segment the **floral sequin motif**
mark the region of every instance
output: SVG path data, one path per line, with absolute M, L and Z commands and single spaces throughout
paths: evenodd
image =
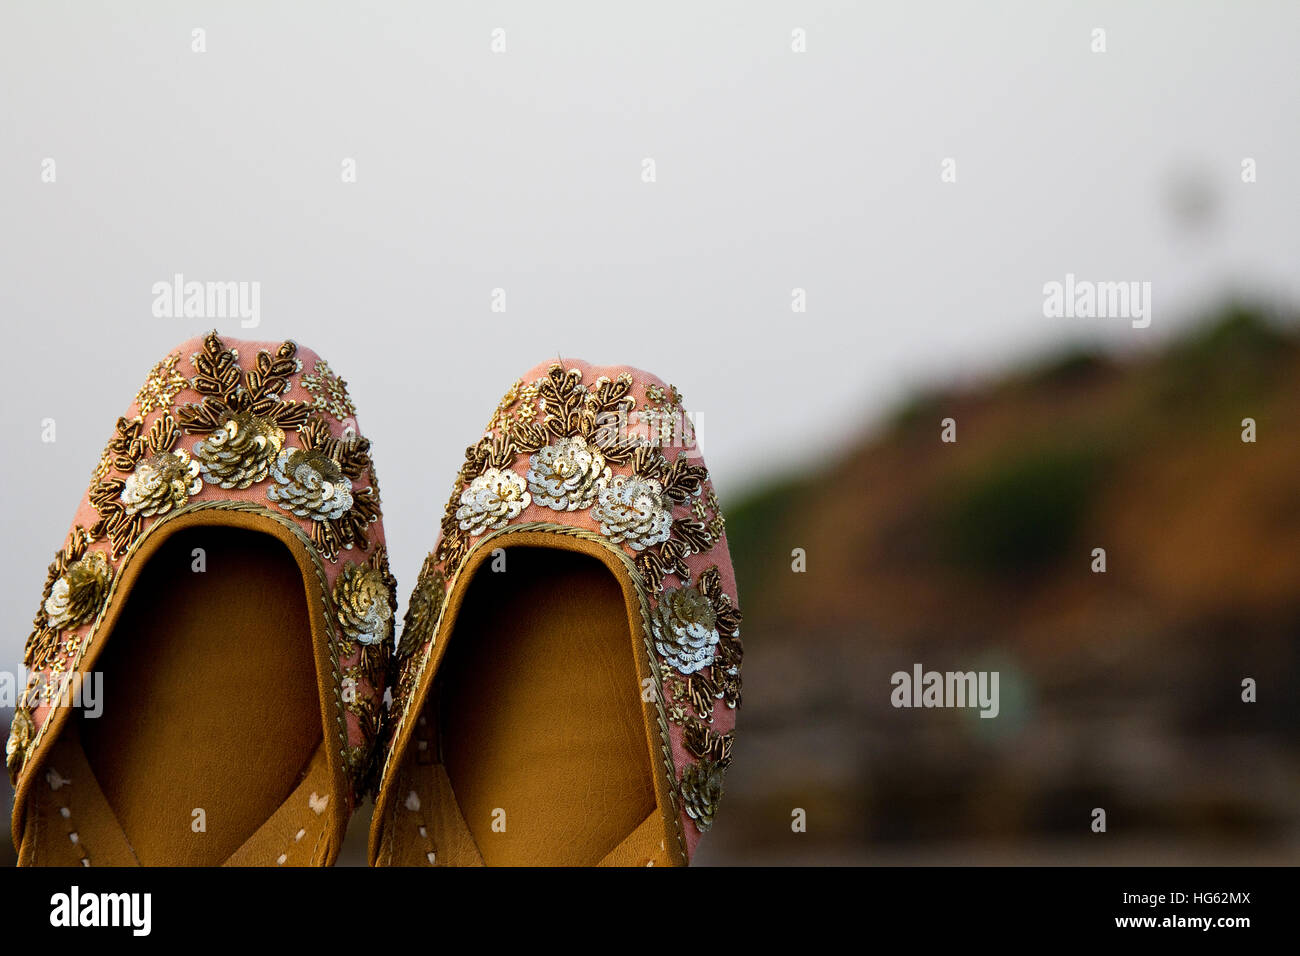
M 12 720 L 6 746 L 6 766 L 11 782 L 16 785 L 19 773 L 26 758 L 35 734 L 35 726 L 27 707 L 18 707 Z
M 433 638 L 434 630 L 445 600 L 446 582 L 445 576 L 435 565 L 433 557 L 429 556 L 425 561 L 409 599 L 399 644 L 396 652 L 399 659 L 405 660 Z
M 520 514 L 530 504 L 531 497 L 523 478 L 512 471 L 491 467 L 475 478 L 459 498 L 460 505 L 455 513 L 459 529 L 473 536 L 481 535 L 487 531 L 500 529 Z
M 357 652 L 356 662 L 343 671 L 345 708 L 356 718 L 366 744 L 348 748 L 346 760 L 358 792 L 368 789 L 374 768 L 374 750 L 368 743 L 379 739 L 385 715 L 380 699 L 388 682 L 392 649 L 391 640 L 396 599 L 396 581 L 390 572 L 386 547 L 378 545 L 363 564 L 347 563 L 336 581 L 332 594 L 341 631 L 341 653 L 347 658 Z M 359 693 L 358 679 L 364 679 L 376 696 Z
M 267 497 L 285 510 L 299 516 L 321 521 L 339 518 L 352 507 L 353 500 L 351 480 L 343 473 L 340 465 L 321 451 L 292 448 L 282 452 L 271 469 L 271 475 L 276 483 L 267 488 Z
M 716 761 L 706 758 L 695 764 L 689 764 L 685 767 L 680 782 L 680 793 L 684 811 L 702 834 L 711 828 L 723 793 L 724 767 Z
M 46 607 L 60 581 L 66 577 L 73 565 L 79 563 L 86 553 L 92 537 L 84 527 L 75 526 L 64 547 L 58 551 L 49 567 L 37 612 L 33 621 L 33 628 L 26 641 L 23 659 L 24 666 L 30 671 L 44 670 L 59 654 L 60 627 L 79 626 L 67 624 L 56 626 L 51 623 Z M 75 589 L 82 593 L 74 597 L 69 585 L 68 606 L 79 605 L 85 596 L 83 583 Z M 84 606 L 89 620 L 98 614 L 98 607 L 90 614 L 89 605 Z M 61 599 L 52 606 L 57 608 L 65 602 Z
M 422 661 L 419 651 L 434 638 L 436 627 L 445 602 L 447 579 L 437 564 L 436 554 L 428 554 L 409 598 L 400 638 L 395 654 L 398 664 L 393 697 L 399 703 L 411 694 Z
M 318 360 L 310 373 L 303 375 L 300 381 L 303 388 L 313 396 L 313 407 L 328 413 L 337 420 L 342 422 L 355 416 L 356 408 L 347 391 L 347 383 L 332 370 L 326 361 Z
M 600 492 L 598 501 L 591 511 L 591 517 L 600 526 L 600 531 L 614 543 L 625 543 L 636 552 L 669 540 L 673 522 L 670 504 L 659 481 L 634 475 L 626 476 L 620 475 L 611 480 Z
M 528 488 L 534 502 L 556 511 L 573 511 L 589 508 L 610 479 L 611 471 L 598 447 L 591 445 L 581 436 L 570 436 L 543 448 L 530 457 L 527 478 Z
M 214 331 L 205 337 L 202 351 L 192 358 L 196 374 L 190 385 L 204 397 L 201 402 L 177 407 L 176 417 L 185 432 L 212 436 L 195 445 L 205 479 L 222 487 L 242 488 L 260 482 L 263 468 L 272 481 L 266 496 L 284 510 L 312 521 L 311 540 L 327 561 L 335 561 L 342 549 L 367 546 L 369 524 L 379 519 L 380 507 L 367 440 L 351 432 L 334 439 L 327 425 L 314 413 L 317 404 L 284 399 L 292 387 L 292 377 L 303 370 L 295 342 L 285 340 L 274 352 L 259 350 L 251 369 L 242 369 L 237 351 L 226 347 Z M 322 361 L 314 368 L 321 382 L 334 373 Z M 299 447 L 288 447 L 290 433 L 297 436 Z M 357 489 L 356 482 L 369 480 L 367 487 Z
M 284 447 L 285 432 L 272 422 L 246 410 L 233 414 L 206 438 L 194 443 L 193 454 L 200 464 L 201 476 L 205 482 L 227 489 L 244 489 L 267 478 L 271 468 Z
M 388 586 L 383 573 L 377 567 L 347 563 L 335 583 L 333 594 L 339 622 L 346 640 L 366 645 L 372 645 L 389 640 L 392 633 L 393 606 L 390 600 Z
M 147 433 L 142 434 L 142 422 L 137 419 L 119 419 L 115 435 L 107 449 L 113 454 L 112 467 L 126 477 L 103 477 L 91 488 L 90 499 L 100 518 L 90 529 L 91 538 L 107 537 L 111 542 L 110 556 L 116 560 L 140 534 L 145 519 L 185 505 L 202 487 L 198 464 L 182 449 L 175 447 L 181 433 L 171 415 L 165 412 L 157 417 Z
M 693 586 L 664 591 L 652 622 L 656 648 L 666 663 L 683 675 L 690 675 L 712 665 L 719 640 L 715 614 L 708 599 Z
M 128 516 L 140 515 L 148 517 L 165 513 L 188 502 L 190 496 L 198 493 L 202 487 L 200 464 L 182 449 L 160 452 L 138 463 L 125 482 L 119 497 Z
M 267 488 L 267 497 L 284 510 L 312 520 L 311 540 L 328 560 L 335 561 L 341 548 L 367 547 L 368 525 L 379 518 L 379 501 L 374 484 L 357 490 L 352 482 L 372 475 L 368 441 L 361 438 L 335 439 L 320 419 L 311 419 L 298 432 L 302 448 L 290 448 L 282 452 L 271 469 L 272 484 Z
M 112 577 L 112 572 L 106 554 L 101 551 L 93 551 L 72 563 L 54 583 L 43 604 L 46 626 L 59 631 L 74 628 L 93 620 L 103 606 Z

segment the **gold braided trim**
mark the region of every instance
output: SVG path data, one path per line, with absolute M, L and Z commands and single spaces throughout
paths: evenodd
M 539 532 L 569 536 L 596 544 L 619 559 L 637 594 L 641 618 L 642 644 L 654 685 L 654 699 L 664 769 L 667 776 L 674 831 L 682 859 L 689 859 L 681 819 L 675 762 L 672 754 L 661 673 L 656 661 L 650 618 L 650 593 L 634 561 L 620 548 L 613 546 L 600 534 L 581 528 L 549 522 L 526 522 L 507 526 L 484 535 L 464 556 L 447 586 L 448 595 L 454 591 L 464 568 L 469 565 L 471 556 L 487 544 L 518 533 Z M 418 687 L 422 681 L 436 643 L 449 602 L 444 602 L 432 631 L 433 636 L 424 652 L 411 686 Z M 414 696 L 408 700 L 391 739 L 395 742 L 399 739 L 408 721 Z M 380 779 L 380 789 L 389 783 L 389 775 L 396 747 L 389 747 Z
M 181 516 L 203 511 L 233 511 L 258 515 L 274 521 L 291 531 L 303 546 L 310 557 L 320 585 L 321 602 L 330 651 L 331 674 L 334 692 L 335 719 L 340 741 L 339 756 L 346 768 L 347 736 L 346 718 L 342 696 L 342 678 L 338 661 L 338 639 L 335 627 L 335 612 L 331 605 L 331 591 L 322 561 L 309 536 L 288 517 L 254 502 L 224 500 L 193 503 L 172 511 L 160 518 L 132 543 L 119 564 L 102 607 L 91 628 L 82 640 L 69 670 L 69 676 L 80 672 L 81 664 L 88 650 L 94 643 L 103 622 L 118 595 L 122 572 L 147 540 L 158 530 Z M 24 770 L 38 749 L 54 717 L 53 706 L 31 744 Z

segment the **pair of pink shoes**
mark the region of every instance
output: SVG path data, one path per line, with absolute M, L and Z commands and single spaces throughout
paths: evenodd
M 8 737 L 6 763 L 17 788 L 12 829 L 22 865 L 330 865 L 336 859 L 350 815 L 366 792 L 376 794 L 369 855 L 372 865 L 685 865 L 717 812 L 740 696 L 740 615 L 721 513 L 677 390 L 640 371 L 568 361 L 541 364 L 510 387 L 456 476 L 438 540 L 409 596 L 400 640 L 394 641 L 398 589 L 388 567 L 375 469 L 345 384 L 323 360 L 297 344 L 224 340 L 215 333 L 185 343 L 153 368 L 104 449 L 66 541 L 51 565 L 23 662 L 30 677 Z

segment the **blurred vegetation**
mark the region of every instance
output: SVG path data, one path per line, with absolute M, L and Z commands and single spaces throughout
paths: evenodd
M 794 511 L 793 504 L 799 499 L 804 487 L 804 479 L 784 478 L 765 484 L 761 490 L 751 493 L 733 505 L 728 502 L 725 513 L 727 541 L 736 575 L 742 603 L 745 599 L 746 582 L 760 580 L 763 570 L 782 555 L 776 552 L 784 539 L 772 533 L 774 529 L 783 527 Z M 784 559 L 788 561 L 789 548 Z
M 962 478 L 943 490 L 940 507 L 941 541 L 946 556 L 984 574 L 1026 570 L 1063 557 L 1075 546 L 1079 528 L 1093 499 L 1107 456 L 1095 445 L 1061 444 L 1012 453 L 1012 457 L 992 459 L 980 472 Z
M 1027 379 L 1031 385 L 1066 385 L 1091 380 L 1114 368 L 1113 362 L 1102 353 L 1090 347 L 1076 346 L 1070 348 L 1030 371 Z
M 1298 345 L 1294 323 L 1272 310 L 1235 303 L 1221 310 L 1214 319 L 1173 344 L 1161 358 L 1155 370 L 1156 398 L 1165 407 L 1179 407 L 1185 410 L 1253 400 L 1266 393 L 1277 383 L 1277 376 L 1292 373 Z

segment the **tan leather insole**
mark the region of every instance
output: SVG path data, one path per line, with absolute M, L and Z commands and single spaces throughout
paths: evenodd
M 99 718 L 77 717 L 87 761 L 141 864 L 218 866 L 247 840 L 289 796 L 322 741 L 323 733 L 306 596 L 301 573 L 287 548 L 273 537 L 241 528 L 185 528 L 161 544 L 133 585 L 96 668 L 103 676 L 103 713 Z M 193 571 L 195 548 L 205 551 L 206 571 Z M 196 810 L 202 810 L 206 832 L 195 832 Z
M 588 555 L 554 549 L 519 547 L 506 550 L 506 571 L 496 572 L 485 562 L 471 582 L 439 671 L 435 691 L 443 761 L 467 825 L 487 865 L 594 865 L 656 810 L 656 804 L 627 608 L 618 582 L 605 566 Z

